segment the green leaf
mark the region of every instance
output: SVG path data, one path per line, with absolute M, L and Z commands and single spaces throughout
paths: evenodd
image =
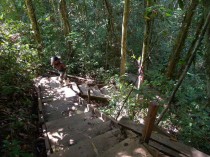
M 165 16 L 169 17 L 173 15 L 169 13 L 167 13 L 166 12 Z

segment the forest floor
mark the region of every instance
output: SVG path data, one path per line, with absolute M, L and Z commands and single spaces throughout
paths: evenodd
M 1 97 L 0 106 L 0 144 L 0 153 L 3 157 L 14 156 L 27 156 L 25 157 L 36 156 L 45 157 L 45 144 L 43 139 L 42 132 L 40 125 L 38 121 L 37 95 L 32 84 L 27 94 L 21 95 L 23 94 L 12 95 L 12 97 Z

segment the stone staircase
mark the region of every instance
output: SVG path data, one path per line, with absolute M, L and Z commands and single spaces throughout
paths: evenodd
M 40 78 L 36 80 L 36 86 L 38 87 L 38 91 L 40 99 L 39 104 L 40 115 L 40 119 L 43 123 L 43 131 L 45 134 L 45 142 L 47 151 L 47 155 L 51 157 L 97 157 L 104 156 L 102 157 L 127 156 L 151 156 L 150 154 L 143 146 L 139 147 L 139 141 L 137 135 L 131 132 L 125 130 L 115 123 L 114 123 L 112 119 L 108 117 L 105 118 L 98 113 L 98 115 L 90 109 L 82 98 L 78 96 L 79 89 L 73 83 L 71 87 L 66 86 L 62 87 L 59 83 L 56 76 L 49 78 Z M 84 87 L 82 90 L 84 91 Z
M 101 113 L 95 108 L 91 107 L 83 98 L 79 96 L 99 98 L 103 101 L 105 101 L 110 98 L 102 94 L 106 93 L 106 90 L 101 91 L 101 89 L 90 87 L 92 88 L 86 89 L 89 87 L 85 84 L 78 85 L 72 81 L 68 86 L 61 86 L 56 77 L 40 77 L 35 79 L 35 85 L 37 88 L 39 108 L 39 121 L 43 124 L 42 128 L 45 138 L 46 154 L 50 157 L 149 157 L 153 156 L 160 157 L 172 156 L 179 157 L 209 157 L 208 155 L 184 144 L 172 139 L 167 134 L 162 134 L 160 130 L 155 130 L 153 126 L 146 127 L 150 122 L 145 124 L 145 126 L 131 122 L 127 119 L 122 119 L 118 122 L 111 118 Z M 140 136 L 144 137 L 145 133 L 147 129 L 151 131 L 151 135 L 146 139 L 150 142 L 140 143 Z M 149 114 L 148 119 L 151 118 Z

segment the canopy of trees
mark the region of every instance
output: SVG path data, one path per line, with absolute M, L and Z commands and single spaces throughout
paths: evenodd
M 210 23 L 210 1 L 204 0 L 193 0 L 189 1 L 181 0 L 122 0 L 118 1 L 104 0 L 34 0 L 0 0 L 0 7 L 0 129 L 0 147 L 2 152 L 10 157 L 14 154 L 31 156 L 33 150 L 25 147 L 25 142 L 20 139 L 35 135 L 25 134 L 34 130 L 36 118 L 34 111 L 34 101 L 33 79 L 38 76 L 46 74 L 51 68 L 49 58 L 56 55 L 60 56 L 67 67 L 69 74 L 85 77 L 90 77 L 99 82 L 107 82 L 111 79 L 115 81 L 119 88 L 119 93 L 113 97 L 106 109 L 102 109 L 108 114 L 116 114 L 122 106 L 118 101 L 122 99 L 124 110 L 131 119 L 138 121 L 139 117 L 143 118 L 147 109 L 147 101 L 158 100 L 160 107 L 158 113 L 158 119 L 156 123 L 186 143 L 210 155 Z M 134 87 L 128 80 L 132 77 L 126 77 L 127 73 L 138 78 L 133 80 L 133 84 L 138 84 Z M 33 145 L 29 141 L 28 145 Z M 15 132 L 25 133 L 20 134 Z

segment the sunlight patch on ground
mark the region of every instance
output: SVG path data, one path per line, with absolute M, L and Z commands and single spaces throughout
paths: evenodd
M 133 156 L 129 155 L 124 151 L 117 153 L 116 157 L 131 157 Z
M 64 88 L 58 89 L 58 92 L 63 93 L 65 96 L 67 98 L 76 96 L 76 94 L 71 88 L 67 87 L 62 87 Z

